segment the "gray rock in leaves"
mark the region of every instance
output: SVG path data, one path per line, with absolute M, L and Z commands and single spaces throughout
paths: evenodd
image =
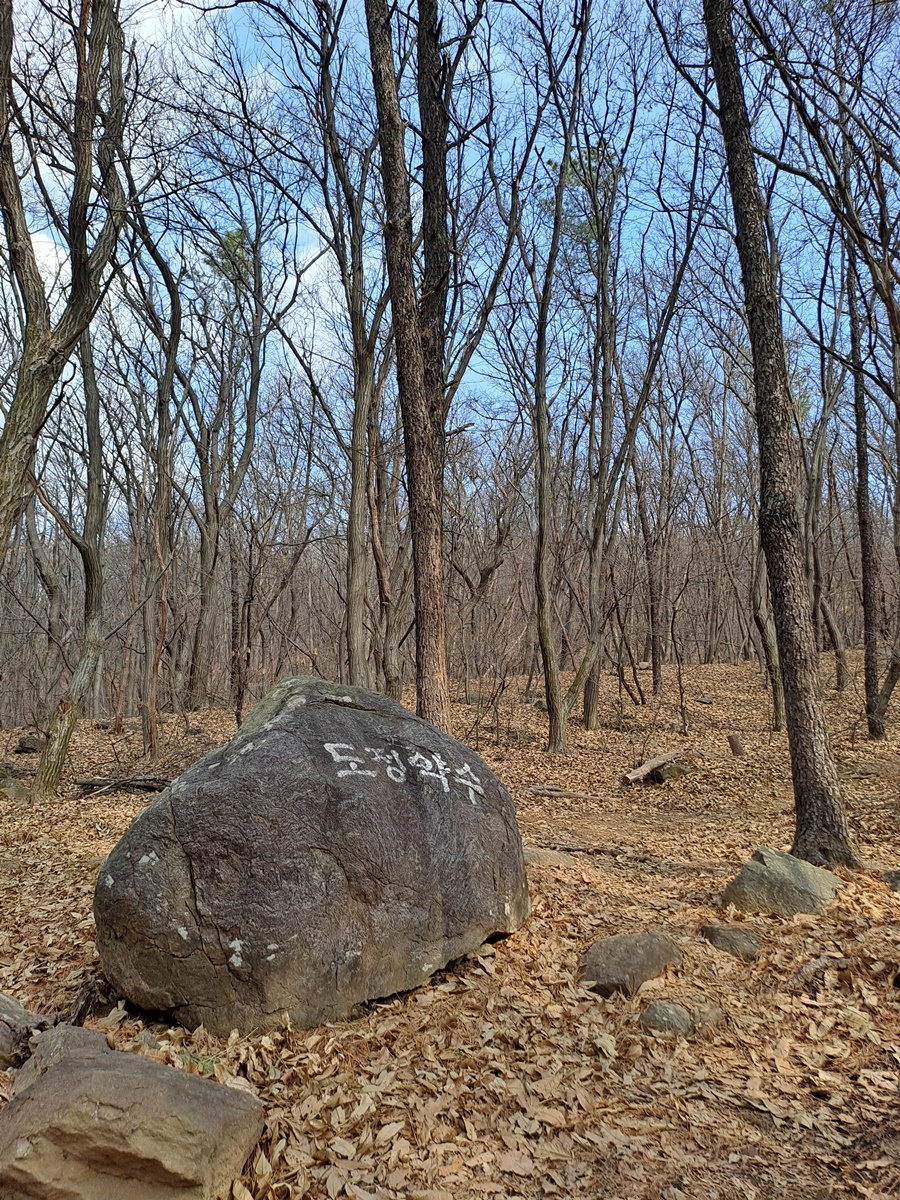
M 900 892 L 900 870 L 892 869 L 882 873 L 881 878 L 887 883 L 893 892 Z
M 28 1044 L 33 1032 L 47 1028 L 51 1020 L 27 1011 L 17 1000 L 0 994 L 0 1069 L 20 1066 L 30 1053 Z
M 682 959 L 681 951 L 671 937 L 659 931 L 650 931 L 640 934 L 620 934 L 595 942 L 580 960 L 578 977 L 581 984 L 607 998 L 620 991 L 629 996 L 634 994 L 643 982 L 661 975 L 670 966 L 679 966 Z
M 718 950 L 747 962 L 752 962 L 758 957 L 760 945 L 758 937 L 751 931 L 740 927 L 717 924 L 708 924 L 701 928 L 701 936 Z
M 202 1023 L 214 1033 L 278 1026 L 286 1013 L 292 1024 L 305 1027 L 347 1016 L 356 1004 L 417 986 L 448 962 L 521 925 L 530 911 L 521 842 L 511 798 L 477 754 L 382 695 L 310 679 L 284 680 L 255 708 L 231 743 L 207 755 L 172 783 L 134 822 L 99 873 L 95 895 L 96 941 L 106 975 L 117 990 L 145 1009 L 171 1011 L 187 1027 Z
M 46 738 L 40 735 L 33 733 L 29 733 L 20 738 L 15 748 L 14 753 L 21 754 L 41 753 L 46 745 Z
M 698 1036 L 704 1036 L 718 1026 L 724 1020 L 725 1015 L 722 1009 L 714 1005 L 701 1005 L 694 1009 L 693 1015 L 694 1033 Z
M 694 1023 L 688 1011 L 679 1004 L 663 1001 L 656 1001 L 649 1005 L 639 1018 L 640 1024 L 646 1028 L 661 1032 L 675 1033 L 688 1038 L 694 1031 Z
M 0 1196 L 37 1200 L 216 1200 L 226 1194 L 255 1146 L 262 1129 L 263 1107 L 254 1096 L 130 1054 L 81 1046 L 64 1055 L 0 1110 Z
M 841 880 L 831 872 L 811 865 L 786 853 L 760 847 L 725 890 L 722 899 L 723 905 L 733 904 L 741 912 L 759 912 L 787 916 L 816 911 L 825 907 L 832 901 L 841 885 Z

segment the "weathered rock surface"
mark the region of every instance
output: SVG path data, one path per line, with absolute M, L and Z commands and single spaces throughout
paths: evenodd
M 299 1027 L 346 1016 L 358 1002 L 415 987 L 448 962 L 479 946 L 492 935 L 518 929 L 529 912 L 522 848 L 511 797 L 477 755 L 384 696 L 310 679 L 283 680 L 255 709 L 232 742 L 206 756 L 182 775 L 134 822 L 101 869 L 94 898 L 98 948 L 107 977 L 118 991 L 146 1009 L 172 1011 L 181 1023 L 222 1033 L 281 1024 L 283 1012 Z
M 581 984 L 607 998 L 618 992 L 631 996 L 645 982 L 660 975 L 670 966 L 679 966 L 682 960 L 681 951 L 672 938 L 660 931 L 650 931 L 640 934 L 622 934 L 603 939 L 593 944 L 580 960 L 578 977 Z
M 893 892 L 900 892 L 900 870 L 894 869 L 883 872 L 881 878 L 887 883 Z
M 70 1049 L 0 1110 L 0 1200 L 215 1200 L 227 1194 L 263 1130 L 262 1105 L 254 1096 L 133 1055 L 82 1045 Z
M 733 905 L 741 912 L 760 912 L 786 916 L 817 911 L 831 902 L 841 885 L 841 880 L 831 872 L 811 865 L 786 853 L 760 847 L 726 888 L 722 898 L 723 905 Z
M 701 928 L 701 936 L 713 946 L 723 952 L 747 962 L 752 962 L 758 957 L 760 945 L 758 936 L 751 931 L 740 927 L 717 924 L 707 924 Z
M 545 848 L 535 848 L 525 847 L 524 852 L 524 858 L 525 864 L 540 867 L 566 867 L 575 865 L 576 860 L 568 853 Z
M 39 1016 L 26 1010 L 17 1000 L 0 994 L 0 1069 L 19 1066 L 29 1053 L 28 1041 L 34 1031 L 46 1029 L 50 1022 L 48 1018 Z
M 60 1024 L 54 1028 L 34 1034 L 30 1040 L 30 1056 L 15 1076 L 12 1095 L 20 1093 L 30 1086 L 51 1067 L 68 1055 L 74 1053 L 90 1052 L 94 1054 L 113 1053 L 104 1035 L 98 1031 L 68 1024 Z
M 660 1032 L 675 1033 L 688 1038 L 694 1031 L 694 1023 L 690 1014 L 683 1006 L 675 1003 L 663 1001 L 657 1001 L 650 1004 L 640 1017 L 639 1021 L 642 1026 Z

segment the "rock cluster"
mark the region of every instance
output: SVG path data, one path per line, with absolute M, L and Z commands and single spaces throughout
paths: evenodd
M 16 1077 L 14 1098 L 0 1111 L 0 1197 L 35 1200 L 216 1200 L 227 1195 L 259 1138 L 263 1123 L 263 1105 L 251 1094 L 190 1075 L 135 1055 L 111 1050 L 102 1035 L 72 1026 L 60 1026 L 32 1038 L 33 1056 Z

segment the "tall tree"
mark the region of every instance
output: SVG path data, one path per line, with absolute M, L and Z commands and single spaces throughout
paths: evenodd
M 391 20 L 386 0 L 366 0 L 365 6 L 378 120 L 385 207 L 384 235 L 397 366 L 397 379 L 403 421 L 414 575 L 414 599 L 416 619 L 416 689 L 418 714 L 440 728 L 448 727 L 449 699 L 446 646 L 446 611 L 443 558 L 443 511 L 444 413 L 443 366 L 441 362 L 439 395 L 435 367 L 442 338 L 435 345 L 434 326 L 443 322 L 436 298 L 430 297 L 420 313 L 414 274 L 412 212 L 404 142 L 405 122 L 401 114 L 391 35 Z M 440 289 L 442 272 L 441 259 L 447 260 L 446 215 L 434 211 L 446 194 L 446 188 L 435 193 L 423 192 L 423 220 L 431 252 L 425 275 Z M 446 126 L 434 109 L 443 101 L 440 80 L 432 78 L 432 66 L 423 65 L 426 95 L 422 121 L 428 120 L 427 140 L 437 138 Z M 436 7 L 423 0 L 420 12 L 420 34 L 429 48 L 437 37 Z M 440 149 L 432 147 L 429 153 L 429 175 L 440 174 Z
M 66 21 L 42 5 L 32 14 L 33 26 L 28 32 L 32 52 L 20 55 L 20 72 L 14 62 L 14 20 L 11 0 L 0 3 L 0 202 L 12 273 L 25 318 L 14 393 L 0 436 L 0 564 L 5 557 L 53 390 L 98 304 L 126 212 L 125 197 L 117 169 L 125 118 L 126 94 L 123 72 L 123 37 L 114 0 L 87 0 L 71 9 Z M 23 155 L 52 231 L 68 258 L 68 279 L 56 320 L 29 226 L 30 197 L 23 193 L 20 172 Z M 70 96 L 59 95 L 60 64 L 71 64 L 75 85 Z M 66 180 L 65 195 L 58 189 Z
M 759 186 L 750 124 L 733 27 L 733 0 L 704 0 L 704 18 L 716 87 L 752 352 L 760 466 L 760 535 L 768 571 L 780 661 L 795 800 L 796 825 L 792 853 L 813 863 L 852 863 L 854 858 L 826 721 L 818 667 L 815 634 L 807 579 L 799 501 L 799 458 L 794 429 L 796 416 L 788 380 L 778 287 L 767 230 L 767 208 Z

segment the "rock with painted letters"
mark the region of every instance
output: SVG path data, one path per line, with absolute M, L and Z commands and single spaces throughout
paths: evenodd
M 216 1033 L 278 1026 L 285 1018 L 302 1027 L 345 1017 L 360 1002 L 411 988 L 492 936 L 519 928 L 529 912 L 522 848 L 512 800 L 476 753 L 382 695 L 302 677 L 281 682 L 250 714 L 233 740 L 189 768 L 138 817 L 100 870 L 95 896 L 97 945 L 106 975 L 116 989 L 144 1009 L 168 1011 L 189 1028 L 201 1024 Z

